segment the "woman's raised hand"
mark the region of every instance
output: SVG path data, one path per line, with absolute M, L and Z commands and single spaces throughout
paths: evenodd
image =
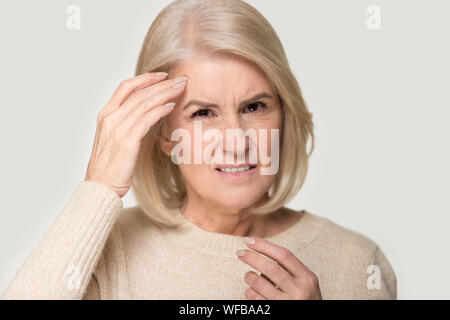
M 97 126 L 92 153 L 84 180 L 101 183 L 112 189 L 121 197 L 127 193 L 131 186 L 136 163 L 142 140 L 152 126 L 160 119 L 170 113 L 174 108 L 175 103 L 169 102 L 181 94 L 185 89 L 187 77 L 166 80 L 167 73 L 145 73 L 129 79 L 122 81 L 104 108 L 98 113 Z

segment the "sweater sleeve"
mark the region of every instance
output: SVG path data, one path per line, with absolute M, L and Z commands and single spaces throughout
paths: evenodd
M 101 300 L 100 288 L 97 280 L 94 274 L 93 274 L 86 290 L 82 299 L 85 300 Z
M 81 181 L 63 210 L 31 253 L 10 283 L 3 295 L 3 299 L 80 299 L 98 291 L 92 275 L 107 239 L 116 219 L 120 213 L 123 205 L 122 199 L 111 189 L 102 184 L 90 181 Z
M 393 269 L 388 260 L 381 249 L 377 246 L 367 269 L 368 276 L 367 280 L 368 298 L 370 300 L 397 300 L 397 279 Z

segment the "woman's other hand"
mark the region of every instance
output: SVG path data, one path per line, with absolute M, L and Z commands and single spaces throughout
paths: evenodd
M 245 250 L 240 250 L 237 252 L 239 259 L 261 272 L 261 276 L 252 271 L 247 272 L 244 277 L 245 281 L 249 286 L 245 293 L 246 299 L 252 300 L 322 300 L 318 279 L 316 275 L 309 269 L 292 253 L 288 249 L 274 244 L 262 238 L 256 237 L 248 237 L 246 245 L 255 251 Z M 253 239 L 254 243 L 251 243 Z

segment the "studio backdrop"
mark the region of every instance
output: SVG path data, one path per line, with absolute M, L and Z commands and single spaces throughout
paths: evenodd
M 270 21 L 280 37 L 309 109 L 313 114 L 316 142 L 305 184 L 288 206 L 296 210 L 305 209 L 367 236 L 381 246 L 398 278 L 398 299 L 449 299 L 450 189 L 450 131 L 449 60 L 450 2 L 446 0 L 310 0 L 247 0 Z M 49 0 L 43 1 L 3 0 L 0 12 L 1 57 L 0 62 L 1 99 L 0 136 L 2 149 L 0 190 L 2 207 L 0 215 L 0 292 L 4 290 L 26 258 L 64 207 L 77 185 L 84 177 L 92 149 L 97 116 L 121 81 L 133 76 L 140 48 L 148 28 L 155 17 L 170 2 L 165 0 L 141 0 L 125 1 Z M 136 199 L 131 191 L 123 199 L 125 207 L 136 206 Z

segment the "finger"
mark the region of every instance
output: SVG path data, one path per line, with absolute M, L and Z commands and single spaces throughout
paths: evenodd
M 277 263 L 269 258 L 248 250 L 242 250 L 243 255 L 239 256 L 240 259 L 265 275 L 282 290 L 285 292 L 294 292 L 295 288 L 294 280 L 292 276 L 281 266 Z
M 178 88 L 174 88 L 171 86 L 157 92 L 148 98 L 139 105 L 134 107 L 129 113 L 122 121 L 124 128 L 130 129 L 135 126 L 139 119 L 149 112 L 151 112 L 155 107 L 163 105 L 170 101 L 172 101 L 178 97 L 183 91 L 185 87 Z
M 160 73 L 144 73 L 137 76 L 122 81 L 114 92 L 112 96 L 108 102 L 104 110 L 105 115 L 117 110 L 120 106 L 127 98 L 131 94 L 136 90 L 149 86 L 161 81 L 167 77 L 167 75 L 164 76 L 158 75 Z
M 167 115 L 174 110 L 174 106 L 171 107 L 163 105 L 164 106 L 159 106 L 155 108 L 142 117 L 136 124 L 132 129 L 131 134 L 132 138 L 135 141 L 140 140 L 147 134 L 151 127 L 163 117 Z
M 263 254 L 275 260 L 281 265 L 290 273 L 295 277 L 299 277 L 303 276 L 305 272 L 312 275 L 312 271 L 308 268 L 291 252 L 287 249 L 283 247 L 274 244 L 265 239 L 257 237 L 248 237 L 254 240 L 254 243 L 245 242 L 247 246 L 251 249 Z
M 179 78 L 166 80 L 149 87 L 143 89 L 138 91 L 132 95 L 124 102 L 118 111 L 117 109 L 118 117 L 123 119 L 136 109 L 143 104 L 149 106 L 147 103 L 150 103 L 151 107 L 152 103 L 159 94 L 167 91 L 179 94 L 183 91 L 188 79 L 182 76 L 181 79 L 186 79 L 185 81 L 180 81 Z M 172 87 L 177 84 L 184 84 L 184 86 L 176 88 Z M 156 104 L 165 104 L 162 102 Z
M 258 293 L 250 287 L 246 290 L 245 295 L 246 299 L 249 300 L 266 300 L 266 298 Z
M 261 272 L 260 276 L 268 280 L 274 287 L 278 288 L 278 286 L 264 274 L 262 273 Z
M 282 292 L 266 279 L 257 275 L 254 271 L 250 271 L 245 274 L 244 278 L 246 283 L 257 293 L 263 296 L 264 298 L 272 300 L 277 299 L 283 299 L 283 292 Z

